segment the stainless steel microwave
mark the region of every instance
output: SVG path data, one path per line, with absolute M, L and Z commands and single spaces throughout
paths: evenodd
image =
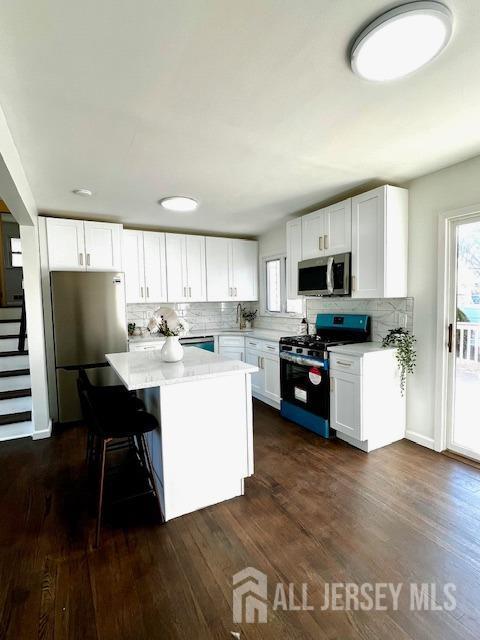
M 315 258 L 302 261 L 298 263 L 298 294 L 308 296 L 345 296 L 351 294 L 351 253 L 344 253 L 330 256 Z

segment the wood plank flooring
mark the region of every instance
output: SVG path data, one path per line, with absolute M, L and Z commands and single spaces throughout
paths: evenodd
M 80 428 L 69 429 L 48 440 L 7 442 L 0 445 L 0 638 L 16 640 L 51 639 L 111 640 L 228 639 L 235 630 L 245 639 L 334 639 L 469 640 L 480 636 L 480 470 L 404 441 L 367 455 L 339 442 L 327 442 L 281 419 L 274 409 L 255 403 L 255 475 L 246 482 L 246 495 L 159 526 L 154 503 L 146 500 L 106 519 L 101 549 L 92 549 L 94 522 L 88 508 L 84 458 L 84 431 Z M 404 583 L 397 611 L 320 611 L 326 582 Z M 232 623 L 232 575 L 250 565 L 268 574 L 268 624 Z M 457 608 L 452 611 L 410 611 L 407 587 L 411 582 L 444 584 L 456 583 Z M 298 584 L 294 603 L 300 604 L 300 583 L 308 583 L 308 603 L 316 608 L 311 611 L 286 611 L 272 608 L 276 582 Z M 443 602 L 441 592 L 434 601 Z

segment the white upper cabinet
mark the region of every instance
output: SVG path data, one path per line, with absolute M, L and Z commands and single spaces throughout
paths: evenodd
M 350 252 L 352 245 L 352 224 L 351 211 L 352 201 L 350 198 L 339 203 L 330 206 L 326 209 L 324 232 L 324 255 L 331 255 Z
M 325 210 L 320 210 L 306 215 L 301 218 L 302 224 L 302 260 L 319 257 L 324 255 L 325 216 Z
M 57 218 L 46 218 L 47 239 L 49 268 L 51 271 L 56 270 L 81 271 L 85 271 L 85 249 L 84 226 L 83 221 Z
M 242 301 L 254 301 L 258 299 L 258 245 L 257 241 L 231 239 L 232 257 L 231 263 L 232 267 L 232 279 L 233 295 L 234 299 Z
M 408 190 L 386 185 L 352 198 L 352 297 L 363 298 L 405 297 L 407 293 L 408 212 Z
M 351 198 L 306 215 L 302 217 L 302 259 L 307 259 L 343 253 L 351 251 Z
M 165 234 L 160 232 L 143 232 L 143 248 L 144 262 L 145 284 L 145 300 L 152 303 L 163 302 L 167 301 L 166 257 L 165 242 Z
M 165 240 L 165 233 L 124 230 L 123 235 L 123 246 L 126 292 L 126 303 L 138 303 L 147 302 L 152 303 L 165 302 L 167 298 L 166 273 Z
M 51 218 L 47 218 L 46 223 L 49 266 L 49 270 L 84 271 L 120 271 L 122 267 L 122 258 L 121 241 L 122 225 L 118 224 Z
M 255 241 L 206 237 L 207 301 L 226 301 L 230 300 L 251 301 L 258 299 L 258 243 Z
M 302 259 L 302 218 L 298 218 L 287 222 L 286 227 L 287 262 L 286 284 L 287 288 L 287 298 L 292 300 L 298 298 L 298 264 Z
M 168 297 L 168 302 L 197 302 L 206 301 L 206 279 L 205 256 L 205 236 L 190 236 L 179 234 L 166 234 L 167 287 Z
M 145 302 L 145 277 L 143 247 L 143 232 L 132 230 L 123 230 L 123 255 L 125 275 L 126 303 L 140 303 Z
M 84 223 L 85 238 L 86 266 L 87 270 L 96 271 L 118 271 L 122 270 L 122 258 L 121 243 L 122 225 L 109 223 L 86 221 Z

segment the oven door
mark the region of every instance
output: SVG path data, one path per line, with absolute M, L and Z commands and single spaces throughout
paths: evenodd
M 329 420 L 329 386 L 328 361 L 321 361 L 290 353 L 280 352 L 281 399 L 288 402 L 325 419 Z
M 298 291 L 299 295 L 317 296 L 350 295 L 351 291 L 350 284 L 350 275 L 351 253 L 344 253 L 331 256 L 311 259 L 300 262 L 298 266 L 299 270 L 298 277 Z

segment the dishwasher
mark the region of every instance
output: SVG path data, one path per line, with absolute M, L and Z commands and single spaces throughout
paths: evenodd
M 190 337 L 180 338 L 179 343 L 186 347 L 194 346 L 214 353 L 214 336 L 204 336 L 202 337 Z

